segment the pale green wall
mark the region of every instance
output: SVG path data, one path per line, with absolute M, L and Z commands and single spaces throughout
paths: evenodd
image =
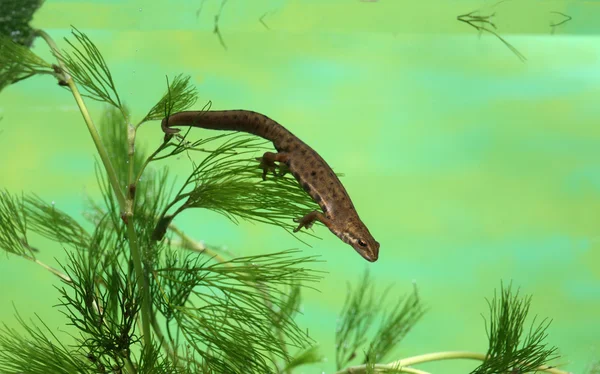
M 311 240 L 309 249 L 278 228 L 243 223 L 237 227 L 215 213 L 195 212 L 182 215 L 178 223 L 199 239 L 226 246 L 242 255 L 299 247 L 307 254 L 321 254 L 325 262 L 317 267 L 328 272 L 316 292 L 306 292 L 301 321 L 321 345 L 330 360 L 305 372 L 333 372 L 334 324 L 346 293 L 345 282 L 353 282 L 368 265 L 382 289 L 393 281 L 399 295 L 410 290 L 414 279 L 431 310 L 402 344 L 398 357 L 444 350 L 486 351 L 486 338 L 481 313 L 488 313 L 485 300 L 503 279 L 521 287 L 524 293 L 533 294 L 533 312 L 554 319 L 548 341 L 559 346 L 567 369 L 580 374 L 593 359 L 600 359 L 600 224 L 600 25 L 600 6 L 590 1 L 506 2 L 496 8 L 499 31 L 529 59 L 523 64 L 494 37 L 478 37 L 475 31 L 455 18 L 480 6 L 482 2 L 434 0 L 362 3 L 357 0 L 252 1 L 230 0 L 223 13 L 221 28 L 229 49 L 225 52 L 211 31 L 218 0 L 208 0 L 199 20 L 194 16 L 200 1 L 47 1 L 33 22 L 57 39 L 68 34 L 71 23 L 89 35 L 103 53 L 112 70 L 122 96 L 139 118 L 164 91 L 164 75 L 190 74 L 200 93 L 198 108 L 209 98 L 216 109 L 252 109 L 275 118 L 320 152 L 337 171 L 345 173 L 343 180 L 359 211 L 382 246 L 379 262 L 369 265 L 322 227 L 315 230 L 324 240 Z M 93 145 L 70 94 L 47 77 L 31 79 L 0 93 L 0 184 L 13 192 L 33 191 L 70 213 L 79 214 L 85 192 L 95 193 Z M 57 329 L 65 319 L 51 306 L 56 304 L 55 278 L 21 259 L 3 256 L 0 262 L 0 321 L 14 323 L 12 302 L 26 318 L 36 313 Z M 439 373 L 464 373 L 475 365 L 471 362 L 447 362 L 421 367 Z M 550 10 L 566 12 L 575 18 L 550 36 Z M 151 147 L 160 142 L 159 124 L 144 126 L 140 139 Z M 65 258 L 59 247 L 46 246 L 42 259 Z M 265 18 L 272 30 L 266 30 L 257 20 L 266 11 L 276 11 Z M 35 52 L 47 53 L 40 42 Z M 92 104 L 96 117 L 102 107 Z

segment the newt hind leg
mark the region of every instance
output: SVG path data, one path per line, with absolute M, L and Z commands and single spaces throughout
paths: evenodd
M 313 211 L 300 218 L 293 220 L 297 223 L 299 223 L 298 227 L 293 232 L 297 232 L 304 227 L 308 229 L 312 226 L 315 221 L 319 221 L 329 228 L 331 223 L 331 221 L 322 213 L 318 211 Z
M 259 167 L 263 169 L 262 179 L 266 181 L 266 176 L 268 172 L 272 172 L 274 176 L 282 176 L 286 174 L 288 170 L 286 163 L 290 159 L 286 153 L 281 153 L 265 152 L 262 157 L 256 158 L 260 163 Z M 275 169 L 279 166 L 274 162 L 278 162 L 280 163 L 279 167 L 281 173 L 277 174 Z

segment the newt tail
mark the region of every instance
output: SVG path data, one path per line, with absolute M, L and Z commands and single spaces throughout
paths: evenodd
M 161 127 L 165 133 L 172 134 L 181 131 L 171 127 L 188 126 L 218 130 L 227 130 L 244 132 L 259 136 L 272 142 L 278 153 L 267 152 L 260 158 L 264 180 L 268 171 L 273 170 L 277 161 L 285 165 L 302 187 L 321 208 L 323 212 L 313 211 L 295 221 L 299 224 L 294 233 L 305 227 L 309 229 L 316 220 L 320 221 L 334 234 L 344 242 L 352 246 L 362 257 L 371 262 L 377 261 L 380 244 L 376 241 L 360 218 L 346 190 L 331 168 L 318 153 L 277 122 L 262 114 L 245 110 L 228 110 L 224 111 L 188 111 L 176 113 L 162 120 Z

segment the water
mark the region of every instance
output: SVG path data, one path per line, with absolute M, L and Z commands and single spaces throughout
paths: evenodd
M 346 282 L 356 283 L 365 268 L 369 268 L 380 292 L 393 282 L 392 292 L 401 295 L 411 291 L 415 281 L 429 311 L 389 360 L 440 351 L 463 350 L 485 353 L 487 346 L 482 314 L 487 315 L 486 297 L 491 298 L 501 280 L 520 287 L 522 293 L 533 295 L 532 313 L 553 319 L 547 341 L 559 347 L 565 369 L 579 374 L 600 356 L 598 314 L 600 310 L 599 232 L 597 220 L 600 203 L 600 64 L 599 9 L 594 2 L 506 2 L 493 8 L 499 33 L 528 59 L 522 63 L 503 43 L 456 20 L 456 16 L 480 8 L 485 3 L 472 1 L 371 2 L 351 1 L 229 1 L 222 10 L 219 27 L 226 50 L 212 32 L 219 1 L 206 1 L 197 19 L 200 1 L 47 1 L 33 22 L 61 43 L 71 23 L 87 34 L 102 52 L 113 73 L 119 91 L 135 117 L 140 119 L 164 92 L 165 75 L 190 74 L 199 91 L 198 110 L 210 99 L 214 109 L 251 109 L 276 119 L 315 149 L 339 172 L 364 221 L 381 244 L 379 262 L 368 264 L 321 226 L 314 230 L 324 240 L 308 239 L 311 249 L 278 228 L 242 222 L 238 227 L 215 213 L 189 212 L 177 223 L 198 240 L 225 246 L 241 256 L 298 247 L 327 261 L 315 267 L 328 272 L 318 287 L 321 292 L 305 291 L 299 323 L 317 341 L 328 361 L 306 368 L 304 372 L 335 372 L 335 323 L 346 294 Z M 93 145 L 70 94 L 47 77 L 36 77 L 2 91 L 0 102 L 0 172 L 3 189 L 32 192 L 74 214 L 81 212 L 84 193 L 96 194 Z M 54 329 L 65 321 L 55 309 L 57 279 L 34 264 L 10 256 L 0 261 L 0 320 L 14 325 L 12 302 L 27 319 L 37 313 Z M 417 367 L 431 372 L 465 373 L 477 366 L 475 361 L 446 361 Z M 152 150 L 162 139 L 158 122 L 142 126 L 137 140 Z M 40 258 L 50 264 L 63 255 L 60 248 L 41 240 L 32 244 L 42 250 Z M 571 21 L 552 30 L 549 23 L 557 21 L 553 10 L 573 16 Z M 182 161 L 170 167 L 182 177 L 189 167 Z M 37 41 L 35 52 L 48 57 L 46 46 Z M 89 103 L 95 119 L 103 106 Z M 489 14 L 490 2 L 481 14 Z

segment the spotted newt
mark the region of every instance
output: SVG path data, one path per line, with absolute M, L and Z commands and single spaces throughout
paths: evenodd
M 352 246 L 362 257 L 371 262 L 377 261 L 380 244 L 373 238 L 365 224 L 361 220 L 344 186 L 324 159 L 314 150 L 277 122 L 262 114 L 245 110 L 226 110 L 224 111 L 186 111 L 173 114 L 162 120 L 161 127 L 166 134 L 173 134 L 179 132 L 174 126 L 190 126 L 208 129 L 240 131 L 256 135 L 272 142 L 278 153 L 266 152 L 260 159 L 264 180 L 268 171 L 274 170 L 277 162 L 285 165 L 302 187 L 321 208 L 323 212 L 313 211 L 296 220 L 299 224 L 294 233 L 303 228 L 310 228 L 315 221 L 319 221 L 344 242 Z

